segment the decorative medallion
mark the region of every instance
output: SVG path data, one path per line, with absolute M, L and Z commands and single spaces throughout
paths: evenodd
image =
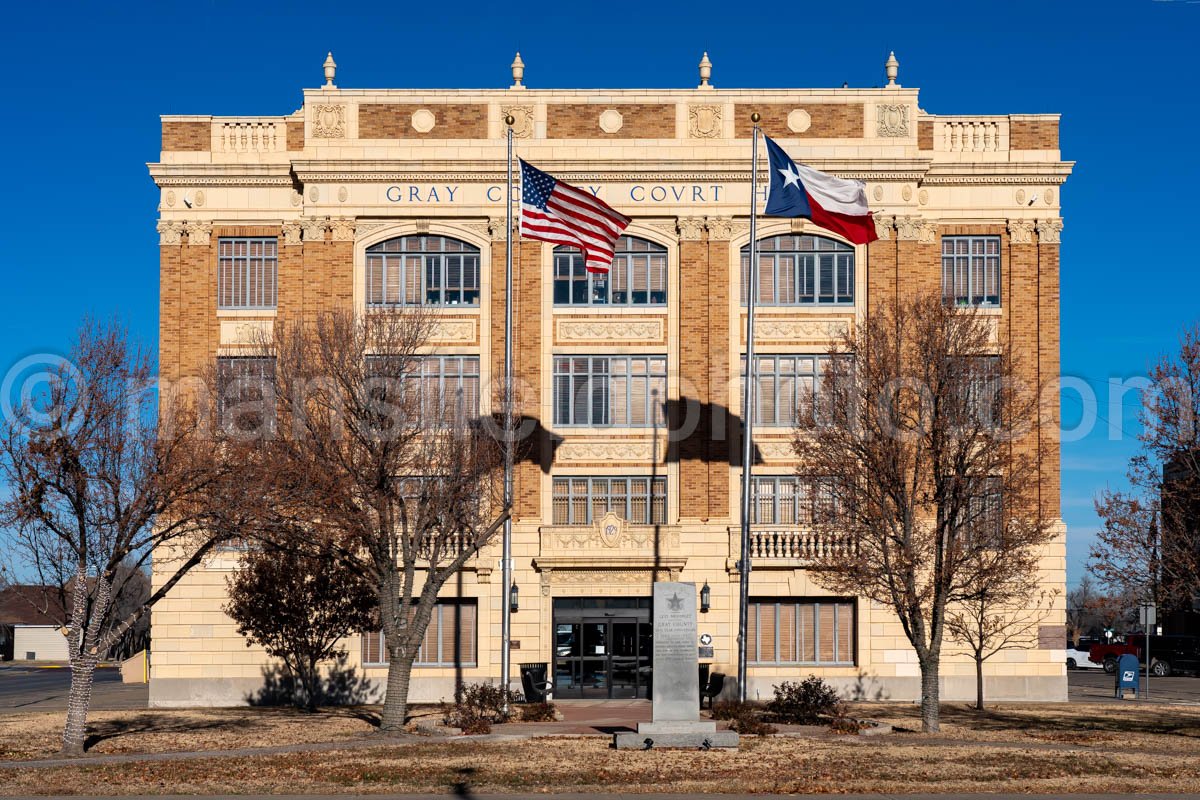
M 346 134 L 345 116 L 345 106 L 339 104 L 315 105 L 313 121 L 313 138 L 344 138 Z
M 877 136 L 882 137 L 907 137 L 909 133 L 908 115 L 909 107 L 904 105 L 879 104 L 877 108 Z
M 883 200 L 884 192 L 883 185 L 878 184 L 873 187 L 873 197 L 876 202 L 880 202 Z
M 623 127 L 623 117 L 620 112 L 615 109 L 607 109 L 600 114 L 599 119 L 599 126 L 603 132 L 611 134 L 617 133 Z
M 514 106 L 501 106 L 501 118 L 510 115 L 515 119 L 512 128 L 514 138 L 532 138 L 534 130 L 534 111 L 532 106 L 514 105 Z
M 601 542 L 606 547 L 612 548 L 618 544 L 624 529 L 625 521 L 612 511 L 608 511 L 600 520 L 598 524 Z
M 308 197 L 309 201 L 314 203 L 318 201 L 320 196 L 319 189 L 317 186 L 314 185 L 309 187 L 308 192 Z
M 294 207 L 298 207 L 302 202 L 303 198 L 301 194 L 297 191 L 293 190 L 291 193 L 291 205 Z
M 339 202 L 345 203 L 348 198 L 348 190 L 346 186 L 340 186 L 338 189 L 338 198 Z
M 793 132 L 800 133 L 807 131 L 811 126 L 811 117 L 809 113 L 802 108 L 793 110 L 788 114 L 787 121 L 788 128 Z
M 1026 194 L 1024 188 L 1018 188 L 1015 192 L 1014 197 L 1017 205 L 1024 205 L 1026 200 Z
M 909 185 L 905 185 L 902 189 L 901 193 L 902 199 L 906 202 L 911 201 L 913 193 L 912 187 Z
M 421 108 L 411 114 L 411 124 L 414 130 L 420 133 L 429 133 L 435 126 L 436 122 L 436 118 L 433 112 L 427 109 Z
M 201 188 L 194 192 L 193 199 L 193 205 L 198 208 L 204 206 L 206 197 L 204 192 Z
M 695 105 L 689 107 L 689 136 L 693 138 L 716 138 L 722 135 L 722 107 L 715 105 Z
M 164 198 L 167 206 L 172 207 L 176 204 L 176 193 L 172 190 L 168 190 L 165 194 Z
M 921 189 L 918 194 L 918 201 L 920 205 L 927 205 L 929 200 L 929 195 L 927 189 Z
M 1055 193 L 1053 187 L 1049 187 L 1044 190 L 1043 194 L 1043 198 L 1046 205 L 1053 205 L 1054 203 Z

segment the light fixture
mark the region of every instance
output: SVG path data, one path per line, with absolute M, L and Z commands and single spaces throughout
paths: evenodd
M 708 613 L 710 609 L 711 595 L 711 589 L 706 581 L 700 592 L 700 611 L 703 613 Z
M 510 587 L 509 597 L 510 603 L 510 613 L 516 613 L 519 609 L 519 592 L 517 584 L 513 583 Z

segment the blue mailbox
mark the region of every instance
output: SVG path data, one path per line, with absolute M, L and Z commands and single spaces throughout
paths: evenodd
M 1126 697 L 1126 692 L 1131 691 L 1135 697 L 1139 695 L 1140 664 L 1138 656 L 1127 653 L 1120 656 L 1115 674 L 1116 681 L 1115 688 L 1115 697 L 1120 698 Z

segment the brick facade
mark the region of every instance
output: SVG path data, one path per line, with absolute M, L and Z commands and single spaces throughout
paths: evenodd
M 1059 127 L 1057 119 L 1030 120 L 1021 120 L 1013 119 L 1010 124 L 1010 147 L 1015 150 L 1057 150 L 1059 146 Z
M 210 126 L 209 122 L 175 121 L 164 120 L 162 124 L 162 150 L 180 152 L 201 152 L 208 151 L 211 145 Z
M 488 109 L 485 105 L 449 104 L 402 104 L 398 103 L 378 104 L 370 103 L 359 106 L 359 136 L 364 139 L 481 139 L 487 137 L 487 119 Z M 413 114 L 426 111 L 432 114 L 434 122 L 430 130 L 422 131 L 414 127 Z
M 736 137 L 749 139 L 753 124 L 750 118 L 751 113 L 757 111 L 761 116 L 760 126 L 766 135 L 777 138 L 862 138 L 864 134 L 864 107 L 862 103 L 790 104 L 767 104 L 750 103 L 736 105 L 735 112 Z M 807 112 L 810 120 L 808 129 L 795 132 L 789 125 L 788 116 L 798 109 Z
M 676 129 L 675 106 L 666 104 L 586 104 L 555 104 L 547 107 L 547 137 L 551 139 L 654 138 L 674 138 Z M 611 110 L 620 114 L 621 124 L 618 130 L 607 132 L 601 128 L 601 114 Z

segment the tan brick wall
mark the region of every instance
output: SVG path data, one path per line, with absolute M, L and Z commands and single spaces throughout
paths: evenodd
M 161 376 L 169 380 L 178 378 L 180 369 L 180 359 L 182 304 L 184 300 L 181 289 L 182 272 L 181 267 L 181 247 L 177 245 L 161 245 L 160 250 L 160 305 L 159 364 Z
M 884 304 L 895 300 L 899 284 L 896 234 L 894 230 L 890 239 L 878 239 L 867 246 L 867 285 L 868 289 L 866 301 L 868 316 Z
M 671 429 L 679 429 L 688 402 L 700 403 L 701 415 L 694 432 L 678 444 L 679 474 L 678 502 L 682 518 L 709 518 L 710 487 L 708 463 L 711 420 L 711 388 L 708 381 L 708 364 L 712 339 L 722 342 L 719 332 L 712 331 L 710 306 L 708 300 L 710 267 L 707 241 L 684 241 L 679 244 L 680 270 L 685 277 L 680 286 L 679 374 L 682 396 L 671 423 Z
M 1002 251 L 1007 251 L 1009 255 L 1002 263 L 1002 270 L 1007 269 L 1008 278 L 1002 278 L 1006 292 L 1002 299 L 1004 314 L 1003 325 L 1011 343 L 1016 377 L 1032 392 L 1036 392 L 1041 380 L 1041 365 L 1039 361 L 1039 318 L 1040 312 L 1038 262 L 1038 244 L 1010 244 L 1006 235 L 1002 242 Z M 1042 467 L 1039 450 L 1041 432 L 1035 426 L 1030 434 L 1016 442 L 1016 450 L 1035 460 L 1039 474 Z M 1039 485 L 1035 502 L 1044 506 L 1046 486 Z
M 487 137 L 488 106 L 481 104 L 395 104 L 362 104 L 358 110 L 359 138 L 366 139 L 482 139 Z M 434 128 L 424 134 L 413 128 L 411 119 L 413 113 L 424 108 L 433 113 L 435 120 Z
M 181 249 L 180 314 L 179 378 L 207 376 L 213 363 L 219 336 L 219 324 L 217 316 L 216 279 L 216 247 L 217 239 L 214 234 L 209 245 L 183 245 Z
M 211 124 L 207 121 L 162 121 L 162 143 L 161 150 L 166 151 L 189 152 L 199 152 L 208 151 L 211 146 Z
M 598 104 L 552 104 L 547 107 L 547 137 L 551 139 L 604 138 L 675 138 L 675 106 L 671 104 L 627 104 L 610 105 Z M 600 129 L 599 116 L 608 109 L 617 110 L 622 116 L 622 127 L 614 133 L 607 133 Z
M 727 333 L 731 323 L 729 309 L 730 295 L 734 290 L 729 265 L 731 242 L 709 240 L 708 245 L 708 313 L 710 328 L 707 369 L 709 413 L 707 422 L 711 437 L 707 443 L 708 457 L 708 510 L 710 519 L 721 519 L 729 512 L 730 504 L 728 476 L 731 438 L 736 421 L 730 412 L 729 379 L 731 369 Z
M 1010 124 L 1010 148 L 1014 150 L 1056 150 L 1059 146 L 1059 125 L 1057 120 L 1048 119 L 1046 120 L 1013 120 Z
M 1040 370 L 1040 378 L 1043 383 L 1055 380 L 1060 374 L 1060 305 L 1059 244 L 1041 243 L 1038 247 L 1039 269 L 1038 359 Z M 1042 386 L 1042 419 L 1039 449 L 1041 463 L 1042 513 L 1053 518 L 1061 516 L 1059 417 L 1060 411 L 1057 392 L 1049 392 Z
M 860 103 L 838 104 L 740 104 L 735 104 L 735 135 L 739 138 L 749 138 L 752 130 L 751 114 L 756 111 L 761 115 L 760 127 L 769 136 L 781 138 L 862 138 L 864 134 L 864 106 Z M 810 127 L 802 132 L 794 132 L 788 126 L 788 115 L 797 108 L 803 108 L 811 117 Z
M 918 150 L 933 151 L 934 124 L 932 121 L 922 120 L 918 120 Z
M 305 135 L 304 130 L 305 124 L 303 120 L 293 120 L 289 119 L 286 123 L 286 146 L 288 151 L 300 151 L 304 149 L 305 143 Z

